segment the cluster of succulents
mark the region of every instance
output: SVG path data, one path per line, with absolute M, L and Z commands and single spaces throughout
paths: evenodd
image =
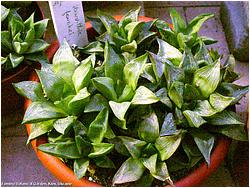
M 52 64 L 43 64 L 41 70 L 36 70 L 40 82 L 32 81 L 26 81 L 14 84 L 17 92 L 33 101 L 24 114 L 23 124 L 32 124 L 32 128 L 28 142 L 42 135 L 47 135 L 48 143 L 40 145 L 38 149 L 44 152 L 58 157 L 66 163 L 71 165 L 78 179 L 93 174 L 93 169 L 113 169 L 112 182 L 108 182 L 107 186 L 128 183 L 133 186 L 150 186 L 155 180 L 172 183 L 171 176 L 178 171 L 192 168 L 201 161 L 205 160 L 210 165 L 210 155 L 216 143 L 216 139 L 222 135 L 238 140 L 247 140 L 247 135 L 244 129 L 244 125 L 239 119 L 232 107 L 248 92 L 248 86 L 241 86 L 231 83 L 240 77 L 234 71 L 235 62 L 231 55 L 223 66 L 217 53 L 207 49 L 206 45 L 216 42 L 212 39 L 198 36 L 198 32 L 204 22 L 213 15 L 203 14 L 195 18 L 187 24 L 175 10 L 171 10 L 172 28 L 162 20 L 156 19 L 146 23 L 138 19 L 139 9 L 129 11 L 119 22 L 109 15 L 100 11 L 97 12 L 97 17 L 90 18 L 93 27 L 99 35 L 96 40 L 83 47 L 78 47 L 79 53 L 86 58 L 79 60 L 75 57 L 73 51 L 65 40 L 54 56 Z M 98 178 L 93 179 L 98 182 Z

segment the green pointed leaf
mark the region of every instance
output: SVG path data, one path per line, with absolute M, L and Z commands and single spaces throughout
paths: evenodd
M 174 82 L 173 82 L 168 92 L 168 95 L 171 100 L 175 103 L 178 108 L 181 108 L 183 103 L 183 98 L 184 88 L 184 84 L 182 82 L 176 81 Z
M 143 73 L 145 65 L 147 61 L 147 57 L 148 55 L 147 53 L 133 60 L 126 64 L 123 71 L 125 80 L 128 85 L 134 90 L 136 89 L 138 80 L 140 75 Z
M 144 166 L 149 170 L 151 174 L 156 173 L 156 166 L 157 158 L 157 154 L 155 154 L 153 155 L 148 158 L 143 158 L 141 159 Z
M 166 42 L 158 38 L 157 37 L 157 41 L 159 46 L 159 52 L 158 50 L 157 56 L 164 60 L 164 61 L 166 60 L 170 60 L 174 65 L 179 66 L 180 63 L 182 59 L 182 55 L 180 51 Z
M 133 22 L 137 22 L 138 20 L 138 16 L 141 9 L 141 7 L 139 7 L 139 8 L 135 10 L 131 10 L 124 15 L 119 22 L 119 27 L 124 27 L 129 23 Z
M 177 33 L 184 31 L 186 27 L 186 23 L 185 21 L 178 12 L 174 9 L 170 9 L 170 16 L 172 21 L 173 27 L 174 32 Z
M 199 89 L 202 94 L 205 98 L 208 98 L 210 94 L 214 92 L 217 87 L 219 83 L 220 77 L 220 61 L 218 61 L 213 64 L 205 66 L 197 70 L 194 74 L 193 85 Z
M 89 142 L 83 137 L 79 135 L 77 135 L 76 137 L 75 135 L 75 140 L 78 151 L 82 156 L 87 157 L 90 152 L 91 152 L 92 146 L 90 142 Z
M 115 19 L 110 15 L 106 13 L 101 11 L 98 8 L 97 12 L 97 16 L 98 16 L 105 27 L 109 34 L 114 33 L 117 31 L 118 27 L 118 25 Z
M 26 42 L 13 42 L 13 46 L 16 53 L 18 54 L 22 54 L 27 53 L 27 52 L 29 48 L 29 44 Z
M 109 105 L 111 108 L 115 116 L 120 120 L 125 120 L 124 117 L 131 103 L 130 102 L 126 102 L 118 103 L 113 101 L 109 101 Z
M 101 18 L 88 16 L 87 17 L 90 21 L 91 25 L 98 34 L 101 34 L 105 32 L 106 30 L 103 24 L 100 19 Z
M 83 63 L 75 69 L 74 73 L 73 74 L 72 79 L 76 92 L 78 92 L 85 87 L 87 87 L 90 81 L 92 75 L 94 71 L 94 67 L 93 69 L 91 60 L 86 61 L 88 62 Z
M 145 168 L 142 163 L 141 163 L 139 159 L 135 159 L 131 157 L 125 161 L 118 170 L 114 176 L 112 181 L 113 185 L 118 184 L 120 184 L 129 182 L 133 182 L 139 180 L 142 176 L 145 169 Z
M 115 133 L 113 131 L 110 126 L 109 124 L 107 127 L 107 130 L 104 136 L 104 137 L 108 139 L 112 139 L 116 137 Z
M 94 53 L 99 54 L 103 54 L 104 51 L 102 43 L 98 41 L 93 41 L 95 42 L 91 42 L 87 45 L 82 48 L 80 46 L 79 50 L 84 53 L 87 54 L 92 54 Z
M 48 143 L 40 145 L 38 147 L 39 150 L 49 154 L 55 156 L 68 159 L 78 159 L 82 157 L 79 153 L 77 149 L 76 143 L 74 142 L 60 142 L 56 143 Z
M 139 123 L 138 134 L 139 138 L 142 140 L 146 141 L 148 143 L 154 143 L 155 141 L 159 136 L 159 126 L 158 119 L 155 113 L 152 113 L 145 117 L 143 117 L 143 120 Z
M 214 16 L 213 14 L 200 14 L 200 15 L 196 17 L 188 23 L 188 25 L 186 29 L 186 32 L 191 35 L 192 34 L 197 33 L 200 29 L 203 23 Z
M 27 31 L 31 28 L 33 28 L 34 24 L 34 13 L 35 15 L 34 11 L 30 16 L 29 18 L 24 21 L 25 29 Z
M 156 83 L 156 81 L 155 74 L 153 70 L 153 66 L 152 63 L 146 63 L 145 66 L 144 71 L 141 75 L 141 77 L 142 77 L 148 80 L 152 83 Z
M 33 53 L 43 51 L 49 47 L 49 44 L 45 41 L 41 39 L 35 39 L 33 43 L 30 47 L 26 52 L 27 53 Z
M 248 135 L 245 128 L 245 125 L 225 125 L 223 126 L 213 126 L 212 132 L 220 133 L 226 136 L 235 140 L 242 141 L 248 141 Z
M 9 25 L 10 23 L 10 27 L 11 35 L 13 38 L 18 32 L 22 32 L 24 30 L 24 26 L 25 27 L 23 22 L 21 21 L 23 20 L 17 19 L 17 18 L 13 16 L 11 19 Z
M 44 121 L 39 123 L 35 123 L 31 125 L 31 131 L 28 138 L 27 143 L 27 144 L 32 140 L 44 134 L 49 132 L 50 131 L 54 128 L 53 126 L 54 120 L 50 120 L 48 121 Z
M 118 101 L 119 102 L 130 101 L 133 97 L 134 96 L 134 92 L 132 88 L 128 85 L 126 84 L 123 90 L 121 95 L 119 96 Z
M 122 140 L 123 143 L 129 152 L 132 157 L 134 158 L 138 158 L 140 157 L 142 148 L 147 144 L 145 141 L 142 141 L 131 137 L 123 136 L 119 136 L 118 138 Z
M 181 134 L 177 134 L 177 135 L 168 136 L 160 137 L 156 140 L 155 145 L 160 154 L 161 161 L 165 161 L 166 160 L 172 156 L 179 146 L 181 142 L 182 137 Z
M 72 116 L 68 116 L 68 117 L 56 120 L 54 123 L 54 125 L 53 125 L 56 131 L 62 134 L 67 134 L 68 132 L 72 127 L 75 122 L 74 123 L 74 118 Z
M 107 99 L 105 99 L 101 94 L 98 94 L 94 95 L 86 105 L 84 111 L 84 113 L 92 112 L 96 112 L 101 111 L 105 108 L 109 109 L 107 108 L 109 107 Z
M 153 67 L 153 71 L 154 71 L 157 82 L 159 82 L 161 78 L 163 75 L 165 68 L 165 63 L 164 63 L 153 53 L 149 52 L 149 57 Z
M 35 40 L 34 42 L 35 36 L 35 32 L 34 28 L 32 28 L 28 30 L 25 37 L 24 41 L 28 43 L 36 42 Z
M 208 118 L 207 120 L 210 125 L 214 125 L 218 126 L 225 125 L 243 125 L 245 124 L 241 122 L 239 116 L 234 112 L 225 110 L 223 111 L 218 113 Z
M 64 85 L 64 81 L 60 78 L 58 77 L 53 73 L 47 71 L 41 70 L 36 70 L 36 72 L 38 76 L 42 86 L 44 92 L 46 96 L 47 97 L 53 101 L 55 101 L 60 100 L 63 94 Z
M 72 113 L 71 110 L 68 105 L 70 101 L 74 98 L 75 95 L 68 95 L 67 97 L 63 98 L 58 101 L 56 101 L 54 102 L 55 106 L 56 106 L 64 111 L 65 113 L 70 114 Z
M 184 52 L 182 60 L 180 64 L 180 67 L 182 67 L 186 73 L 192 73 L 196 71 L 199 67 L 198 68 L 198 64 L 195 59 L 190 49 L 188 48 L 186 48 Z
M 161 138 L 163 136 L 169 136 L 175 134 L 179 132 L 176 127 L 174 120 L 173 114 L 171 113 L 169 113 L 165 116 L 164 121 L 161 128 L 160 134 Z
M 137 22 L 132 22 L 126 25 L 125 27 L 125 31 L 127 31 L 128 32 L 127 37 L 127 39 L 129 43 L 133 41 L 138 35 L 141 29 L 144 24 L 144 22 L 143 22 L 135 21 Z
M 42 38 L 46 30 L 49 19 L 44 19 L 35 23 L 34 24 L 34 28 L 36 32 L 36 37 L 37 39 Z
M 166 64 L 166 67 L 164 73 L 168 88 L 170 88 L 171 84 L 176 81 L 184 82 L 185 78 L 185 74 L 183 69 L 181 68 L 180 68 Z
M 22 61 L 23 63 L 24 57 L 24 56 L 14 53 L 10 53 L 9 56 L 9 58 L 13 68 L 17 67 Z
M 144 173 L 140 179 L 133 183 L 133 186 L 136 187 L 151 187 L 154 180 L 154 178 L 150 173 L 146 172 L 144 172 Z
M 62 43 L 60 47 L 55 54 L 53 58 L 53 69 L 56 75 L 62 78 L 67 82 L 70 84 L 72 83 L 72 76 L 76 68 L 80 63 L 74 56 L 70 47 L 66 40 L 66 38 Z
M 233 97 L 234 99 L 231 103 L 231 105 L 233 105 L 239 102 L 243 96 L 244 96 L 248 93 L 249 89 L 249 87 L 247 86 L 242 86 L 231 83 L 228 83 L 225 82 L 221 83 L 219 87 L 219 92 L 220 90 L 222 94 L 230 97 Z
M 52 119 L 57 119 L 62 118 L 66 116 L 63 111 L 51 103 L 47 102 L 33 102 L 28 108 L 25 113 L 22 124 L 31 123 L 35 123 Z
M 108 77 L 112 78 L 114 80 L 122 80 L 123 72 L 124 62 L 120 55 L 115 52 L 111 45 L 107 42 L 105 43 L 104 56 L 104 60 L 105 76 Z
M 199 91 L 199 90 L 196 89 L 193 85 L 189 84 L 185 84 L 184 88 L 184 92 L 183 97 L 184 97 L 184 101 L 193 101 L 193 99 L 199 100 L 199 99 L 203 97 L 201 95 Z
M 113 162 L 106 156 L 102 156 L 100 157 L 94 158 L 95 163 L 98 167 L 105 168 L 115 168 L 115 166 Z
M 125 52 L 134 53 L 136 52 L 137 48 L 137 44 L 135 40 L 134 40 L 130 43 L 126 44 L 122 46 L 121 45 L 121 50 Z
M 77 177 L 77 179 L 80 179 L 85 176 L 86 173 L 89 165 L 89 159 L 83 158 L 78 159 L 74 160 L 74 173 Z
M 1 22 L 3 22 L 7 17 L 10 11 L 10 9 L 8 9 L 2 5 L 1 6 Z
M 13 85 L 18 94 L 19 94 L 33 101 L 39 101 L 39 100 L 43 101 L 45 100 L 44 95 L 43 93 L 41 84 L 37 82 L 33 81 L 24 81 L 17 83 L 13 83 Z
M 107 99 L 116 101 L 117 99 L 117 95 L 114 88 L 114 83 L 113 79 L 112 79 L 108 77 L 96 77 L 92 79 L 92 82 L 95 88 L 104 95 Z
M 171 181 L 170 176 L 168 171 L 167 166 L 165 162 L 157 162 L 156 166 L 156 170 L 155 173 L 151 173 L 153 177 L 161 181 L 165 181 L 167 180 Z
M 101 143 L 107 130 L 108 123 L 108 119 L 109 113 L 107 109 L 103 109 L 96 117 L 94 121 L 90 124 L 88 131 L 88 136 L 91 141 L 95 143 Z
M 131 102 L 132 104 L 137 105 L 150 104 L 155 103 L 159 101 L 159 98 L 155 96 L 155 95 L 152 91 L 147 88 L 143 86 L 140 86 L 136 91 L 136 92 Z
M 99 157 L 105 155 L 109 153 L 113 150 L 114 146 L 114 144 L 104 143 L 92 143 L 93 147 L 93 152 L 92 152 L 87 156 L 90 158 L 94 158 Z
M 206 36 L 202 36 L 200 37 L 204 44 L 206 45 L 210 45 L 218 42 L 217 40 Z
M 11 41 L 11 35 L 9 31 L 1 31 L 1 47 L 3 51 L 7 51 L 8 52 L 12 51 L 13 49 Z
M 233 97 L 227 97 L 222 95 L 218 93 L 214 93 L 210 95 L 209 100 L 209 101 L 213 108 L 217 110 L 219 112 L 223 111 L 225 108 L 229 106 L 234 99 Z
M 197 113 L 199 115 L 203 117 L 208 117 L 213 115 L 217 113 L 218 111 L 212 107 L 208 101 L 206 100 L 202 101 L 198 100 L 200 101 L 197 101 L 197 104 L 194 110 L 193 111 Z
M 191 127 L 196 127 L 198 128 L 203 124 L 207 122 L 196 112 L 188 110 L 185 110 L 183 113 L 183 114 L 186 118 L 188 122 Z
M 205 42 L 199 41 L 199 46 L 200 46 L 194 57 L 195 57 L 195 59 L 198 63 L 199 64 L 204 64 L 202 63 L 209 64 L 213 64 L 213 62 L 212 58 L 211 58 L 207 48 L 206 47 L 204 43 Z
M 214 136 L 206 132 L 199 129 L 196 129 L 192 131 L 191 134 L 193 137 L 195 142 L 199 149 L 206 161 L 209 166 L 210 164 L 210 158 L 211 152 L 215 142 L 215 140 Z

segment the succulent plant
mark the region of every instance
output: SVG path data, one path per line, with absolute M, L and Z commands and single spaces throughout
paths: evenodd
M 7 70 L 15 68 L 23 62 L 26 61 L 38 61 L 44 58 L 43 53 L 45 49 L 50 45 L 42 39 L 48 23 L 48 19 L 41 20 L 37 22 L 34 22 L 34 12 L 25 22 L 17 12 L 18 9 L 12 8 L 14 9 L 8 9 L 1 5 L 1 21 L 2 25 L 6 27 L 6 30 L 1 31 L 1 52 L 2 50 L 1 58 L 1 62 L 2 70 L 6 71 Z
M 194 54 L 190 47 L 186 45 L 183 52 L 162 39 L 157 38 L 155 47 L 157 54 L 150 51 L 132 52 L 136 57 L 126 58 L 120 44 L 112 41 L 94 42 L 80 49 L 81 52 L 91 54 L 80 62 L 74 55 L 69 45 L 64 41 L 54 56 L 52 64 L 43 64 L 41 70 L 36 70 L 40 82 L 26 81 L 14 84 L 17 92 L 33 101 L 25 113 L 22 124 L 31 123 L 32 127 L 28 142 L 46 133 L 49 142 L 41 145 L 37 148 L 42 151 L 58 157 L 66 163 L 73 162 L 72 167 L 78 179 L 92 174 L 92 168 L 104 169 L 108 168 L 112 169 L 113 180 L 105 185 L 111 186 L 126 183 L 133 186 L 150 186 L 155 179 L 172 184 L 171 176 L 180 170 L 193 168 L 203 159 L 210 165 L 210 155 L 215 144 L 218 136 L 224 135 L 234 139 L 243 141 L 248 139 L 243 124 L 231 107 L 238 102 L 248 91 L 248 86 L 239 86 L 232 83 L 238 78 L 238 74 L 234 72 L 235 61 L 231 55 L 222 67 L 219 57 L 215 52 L 209 53 L 204 44 L 203 51 L 204 56 L 198 56 L 199 51 Z M 126 28 L 128 24 L 135 26 L 138 21 L 138 10 L 131 11 L 117 23 L 112 17 L 98 11 L 99 17 L 94 19 L 93 28 L 101 30 L 100 20 L 106 28 L 103 32 L 112 37 L 120 37 L 127 40 L 128 44 L 137 37 L 128 40 L 129 31 L 122 33 L 122 28 Z M 200 26 L 200 21 L 187 28 L 191 30 Z M 138 30 L 141 34 L 144 30 Z M 111 31 L 115 28 L 116 33 Z M 100 182 L 97 177 L 96 181 Z

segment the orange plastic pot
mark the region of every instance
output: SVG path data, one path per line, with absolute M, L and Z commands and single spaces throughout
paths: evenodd
M 92 186 L 96 187 L 101 185 L 91 182 L 85 178 L 78 180 L 71 169 L 65 165 L 62 161 L 55 157 L 40 151 L 37 148 L 39 145 L 47 142 L 47 137 L 42 137 L 31 142 L 32 146 L 34 149 L 39 159 L 46 168 L 60 181 L 64 183 L 69 183 L 73 186 L 85 186 L 92 187 Z M 208 167 L 205 162 L 199 167 L 185 177 L 181 179 L 174 183 L 175 186 L 179 186 L 183 187 L 188 186 L 197 186 L 208 177 L 212 172 L 216 170 L 224 159 L 226 155 L 231 141 L 227 138 L 221 137 L 212 153 L 211 158 L 211 163 Z M 48 58 L 51 59 L 58 48 L 59 47 L 57 41 L 51 45 L 51 46 L 47 51 Z M 89 22 L 86 25 L 88 33 L 92 36 L 94 31 Z M 152 18 L 144 17 L 140 16 L 140 20 L 147 22 L 153 20 Z M 35 73 L 31 75 L 30 80 L 39 81 Z M 25 110 L 31 104 L 31 100 L 26 100 L 25 105 Z M 31 130 L 31 125 L 27 124 L 26 127 L 29 135 Z M 114 17 L 118 20 L 120 20 L 121 16 Z

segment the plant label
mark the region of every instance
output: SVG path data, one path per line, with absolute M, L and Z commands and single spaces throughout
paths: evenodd
M 72 45 L 83 46 L 87 44 L 88 44 L 87 31 L 86 31 L 84 15 L 83 9 L 81 1 L 49 1 L 49 4 L 53 21 L 56 34 L 58 39 L 60 43 L 62 42 L 65 37 L 67 41 L 70 45 Z

